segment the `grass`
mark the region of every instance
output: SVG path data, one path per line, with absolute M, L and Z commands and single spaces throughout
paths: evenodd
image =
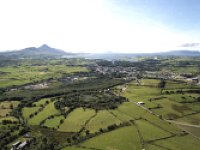
M 60 129 L 59 127 L 58 131 L 67 132 L 77 132 L 83 127 L 84 127 L 85 124 L 87 120 L 95 114 L 95 111 L 91 109 L 85 109 L 85 110 L 82 108 L 78 108 L 76 109 L 68 115 L 66 119 L 65 119 L 63 124 L 61 124 Z
M 137 125 L 145 141 L 157 139 L 170 136 L 171 134 L 155 126 L 144 120 L 138 120 L 134 122 L 137 124 Z
M 40 81 L 46 79 L 58 77 L 61 77 L 63 73 L 67 73 L 84 72 L 88 72 L 87 68 L 83 67 L 70 66 L 60 65 L 48 65 L 44 66 L 18 66 L 0 67 L 0 71 L 5 73 L 1 75 L 0 84 L 0 88 L 7 87 L 15 85 L 21 85 L 29 83 L 33 83 L 35 81 Z
M 200 127 L 194 127 L 182 125 L 178 125 L 180 128 L 188 132 L 193 134 L 195 136 L 200 138 Z
M 199 140 L 198 139 L 191 136 L 192 135 L 187 135 L 185 136 L 178 136 L 163 140 L 161 140 L 154 142 L 154 143 L 158 145 L 163 146 L 169 149 L 184 150 L 190 150 L 188 149 L 195 150 L 199 150 L 200 144 Z
M 10 109 L 12 104 L 13 108 L 16 108 L 19 104 L 21 102 L 17 101 L 3 101 L 5 102 L 0 102 L 0 108 L 3 108 Z
M 28 124 L 31 125 L 39 125 L 41 121 L 42 121 L 48 117 L 52 115 L 58 114 L 60 113 L 59 110 L 55 109 L 54 104 L 54 102 L 52 102 L 47 105 L 46 106 L 44 109 L 35 116 L 32 118 L 28 120 Z
M 44 98 L 38 101 L 39 102 L 34 102 L 33 105 L 35 105 L 39 107 L 43 105 L 44 107 L 44 105 L 47 101 L 50 102 L 50 99 L 48 98 Z
M 101 129 L 105 129 L 110 125 L 117 124 L 117 125 L 121 123 L 121 121 L 110 113 L 108 111 L 104 110 L 103 111 L 99 111 L 96 116 L 97 117 L 92 118 L 88 124 L 86 125 L 86 129 L 87 129 L 92 133 L 98 132 L 99 130 L 99 129 L 103 128 Z
M 75 147 L 66 147 L 61 150 L 91 150 L 89 149 L 88 149 L 84 147 L 85 148 Z
M 141 149 L 140 139 L 139 138 L 136 128 L 133 126 L 128 126 L 130 127 L 125 127 L 112 131 L 108 133 L 103 134 L 88 140 L 82 143 L 81 146 L 89 147 L 98 149 L 107 150 L 136 150 Z
M 29 119 L 29 117 L 32 113 L 33 114 L 38 111 L 39 108 L 42 108 L 40 107 L 24 107 L 22 110 L 22 114 L 24 118 L 25 119 Z
M 125 102 L 116 109 L 117 110 L 120 112 L 121 112 L 126 115 L 132 118 L 133 120 L 141 117 L 147 113 L 148 112 L 144 110 L 138 106 L 134 103 L 130 102 Z
M 177 119 L 177 121 L 182 122 L 188 123 L 189 124 L 200 125 L 200 113 L 196 114 L 187 116 Z
M 181 116 L 189 114 L 194 113 L 194 112 L 191 108 L 187 106 L 189 104 L 182 103 L 184 104 L 179 103 L 166 99 L 161 99 L 163 100 L 157 100 L 153 102 L 157 104 L 158 104 L 163 108 L 157 109 L 152 110 L 157 114 L 159 114 L 163 116 L 164 118 L 169 119 L 175 119 L 181 117 Z
M 160 119 L 156 116 L 149 113 L 147 113 L 143 116 L 142 117 L 152 123 L 154 123 L 161 128 L 169 132 L 176 134 L 180 134 L 181 132 L 181 130 L 177 128 L 174 124 L 169 123 Z
M 178 103 L 183 102 L 192 102 L 196 100 L 196 98 L 191 97 L 187 95 L 177 94 L 174 94 L 170 95 L 164 95 L 170 99 L 168 100 L 171 100 L 175 102 L 180 102 Z
M 51 119 L 47 119 L 44 124 L 44 126 L 46 126 L 52 128 L 57 128 L 60 123 L 60 120 L 64 119 L 64 116 L 55 116 L 55 117 Z
M 8 115 L 9 115 L 12 110 L 13 109 L 1 109 L 0 107 L 0 117 L 4 117 Z

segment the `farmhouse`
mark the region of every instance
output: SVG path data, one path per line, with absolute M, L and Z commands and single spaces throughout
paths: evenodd
M 146 103 L 142 102 L 137 102 L 138 105 L 144 105 Z
M 17 143 L 12 144 L 12 149 L 10 150 L 16 150 L 17 148 L 21 143 L 20 141 L 15 142 Z
M 25 148 L 25 146 L 29 143 L 26 141 L 22 142 L 17 148 L 17 150 L 21 150 Z
M 22 150 L 27 146 L 28 142 L 27 141 L 21 142 L 19 141 L 17 142 L 13 144 L 12 143 L 12 147 L 11 150 Z
M 199 78 L 192 78 L 192 82 L 195 83 L 199 83 Z

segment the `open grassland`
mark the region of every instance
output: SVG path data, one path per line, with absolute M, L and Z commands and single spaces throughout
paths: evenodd
M 148 113 L 148 112 L 142 109 L 134 103 L 130 102 L 125 102 L 116 109 L 117 110 L 120 112 L 121 112 L 126 115 L 132 118 L 133 120 L 139 118 L 143 116 L 147 113 Z
M 54 116 L 53 118 L 49 119 L 46 120 L 44 124 L 44 126 L 52 128 L 57 128 L 59 125 L 61 120 L 64 120 L 64 116 Z
M 154 142 L 154 144 L 164 147 L 168 149 L 177 150 L 190 150 L 188 149 L 195 150 L 199 150 L 200 144 L 199 139 L 195 138 L 190 135 L 185 135 L 187 136 L 178 136 L 167 139 L 161 140 Z
M 17 101 L 3 101 L 5 102 L 0 102 L 0 117 L 4 117 L 10 115 L 10 114 L 14 108 L 16 108 L 19 104 L 21 102 Z
M 10 114 L 12 110 L 13 109 L 1 109 L 0 107 L 0 117 L 4 117 Z
M 44 98 L 38 101 L 39 102 L 35 102 L 32 104 L 38 107 L 43 106 L 44 106 L 44 105 L 49 103 L 50 101 L 50 99 L 48 98 Z
M 192 115 L 189 115 L 175 120 L 177 121 L 190 124 L 196 125 L 200 125 L 200 113 Z
M 21 85 L 34 82 L 36 81 L 40 81 L 45 79 L 52 78 L 61 77 L 63 73 L 69 73 L 82 72 L 86 72 L 88 71 L 87 68 L 83 67 L 68 66 L 62 65 L 49 65 L 45 66 L 20 66 L 14 67 L 16 66 L 4 67 L 0 67 L 0 71 L 4 73 L 1 74 L 0 84 L 0 88 L 3 87 L 7 87 L 15 85 Z
M 187 132 L 192 133 L 192 134 L 200 139 L 200 126 L 198 127 L 191 126 L 183 125 L 178 125 L 178 127 Z
M 151 144 L 147 144 L 149 145 L 145 145 L 145 150 L 164 150 L 164 148 L 162 148 L 162 147 Z
M 147 120 L 147 121 L 168 132 L 170 132 L 174 134 L 180 134 L 181 132 L 181 130 L 176 127 L 176 125 L 169 123 L 161 119 L 156 116 L 149 113 L 147 113 L 143 116 L 141 117 Z
M 61 150 L 91 150 L 89 149 L 88 149 L 84 147 L 85 148 L 75 147 L 66 147 Z
M 95 115 L 95 111 L 92 109 L 85 109 L 85 110 L 82 108 L 78 108 L 74 110 L 67 116 L 67 117 L 61 125 L 58 130 L 58 131 L 69 132 L 79 132 L 81 128 L 83 128 L 88 119 L 89 119 L 93 116 Z
M 120 120 L 110 113 L 108 111 L 104 110 L 102 111 L 98 111 L 97 115 L 89 121 L 90 122 L 86 125 L 86 129 L 87 129 L 92 133 L 98 132 L 100 128 L 101 129 L 106 129 L 109 125 L 113 125 L 114 124 L 118 125 L 122 122 Z
M 141 149 L 140 139 L 137 131 L 135 127 L 133 126 L 128 126 L 130 127 L 125 127 L 118 129 L 115 130 L 108 133 L 105 133 L 103 134 L 88 140 L 82 143 L 81 146 L 89 147 L 98 149 L 107 150 L 136 150 Z
M 22 110 L 22 116 L 23 116 L 25 120 L 29 119 L 31 114 L 33 114 L 38 111 L 41 107 L 24 107 Z
M 5 102 L 0 102 L 0 108 L 3 108 L 7 109 L 16 108 L 19 104 L 21 102 L 17 101 L 3 101 Z
M 124 122 L 126 122 L 134 119 L 130 116 L 125 114 L 126 113 L 121 112 L 117 109 L 113 109 L 115 110 L 109 110 L 109 112 L 110 112 L 115 116 L 117 116 L 115 117 Z
M 169 95 L 164 95 L 169 98 L 169 100 L 176 102 L 180 102 L 178 103 L 183 102 L 191 102 L 196 101 L 196 98 L 194 97 L 188 96 L 190 95 L 176 94 L 173 94 Z
M 170 100 L 166 99 L 162 99 L 164 100 L 158 100 L 153 103 L 160 104 L 158 105 L 162 107 L 158 109 L 154 109 L 153 111 L 158 114 L 163 116 L 164 118 L 169 119 L 175 119 L 179 117 L 181 117 L 188 114 L 194 113 L 194 111 L 184 103 L 183 104 L 174 102 Z
M 41 122 L 42 121 L 49 117 L 49 116 L 58 114 L 60 113 L 59 110 L 55 109 L 54 104 L 54 102 L 49 103 L 48 105 L 46 105 L 44 109 L 32 118 L 28 120 L 28 124 L 31 125 L 39 125 Z
M 170 133 L 163 130 L 164 129 L 158 128 L 158 127 L 154 125 L 149 123 L 148 121 L 142 120 L 137 120 L 136 122 L 135 120 L 136 126 L 137 124 L 139 131 L 140 129 L 141 134 L 145 141 L 158 139 L 170 136 L 171 135 Z

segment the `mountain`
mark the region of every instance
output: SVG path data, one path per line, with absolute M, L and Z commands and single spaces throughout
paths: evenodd
M 35 47 L 30 47 L 23 49 L 15 51 L 4 52 L 0 53 L 0 56 L 8 57 L 19 58 L 29 58 L 46 57 L 60 57 L 64 55 L 69 55 L 73 53 L 68 53 L 62 50 L 54 48 L 49 47 L 49 46 L 45 44 L 37 48 Z
M 200 56 L 200 51 L 194 50 L 176 50 L 167 52 L 156 53 L 152 53 L 152 55 L 162 55 L 165 56 L 163 55 L 172 56 Z

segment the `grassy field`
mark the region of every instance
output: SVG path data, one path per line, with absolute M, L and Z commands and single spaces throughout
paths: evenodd
M 45 102 L 50 102 L 50 99 L 49 98 L 45 98 L 43 99 L 42 99 L 38 101 L 33 103 L 33 105 L 36 105 L 38 107 L 42 106 L 43 104 L 43 106 L 48 103 Z
M 117 108 L 116 110 L 117 110 L 122 113 L 126 115 L 127 116 L 131 117 L 133 120 L 139 118 L 143 116 L 148 112 L 142 109 L 134 103 L 130 102 L 125 102 L 127 103 L 124 103 Z
M 91 109 L 85 109 L 85 110 L 82 108 L 78 108 L 74 110 L 67 116 L 67 117 L 64 121 L 63 125 L 62 123 L 59 129 L 58 130 L 58 131 L 67 132 L 78 132 L 81 128 L 85 126 L 86 121 L 92 117 L 94 114 L 95 116 L 95 111 Z
M 155 144 L 158 145 L 162 146 L 169 149 L 180 150 L 189 150 L 187 149 L 195 150 L 199 150 L 200 144 L 199 140 L 195 138 L 190 135 L 185 135 L 187 136 L 178 136 L 171 138 L 163 140 L 156 141 Z
M 24 119 L 28 120 L 26 119 L 29 119 L 29 117 L 32 113 L 33 114 L 38 111 L 41 107 L 24 107 L 22 110 L 22 117 L 23 115 Z
M 61 150 L 91 150 L 89 149 L 88 149 L 84 147 L 85 148 L 75 147 L 66 147 Z
M 107 111 L 106 110 L 104 111 L 99 111 L 96 116 L 97 117 L 92 118 L 88 124 L 86 125 L 86 129 L 88 129 L 91 133 L 98 132 L 100 128 L 101 129 L 106 129 L 109 125 L 113 125 L 114 124 L 119 125 L 121 121 L 117 118 Z
M 7 87 L 15 85 L 22 85 L 27 83 L 31 83 L 35 81 L 40 81 L 44 79 L 52 78 L 61 77 L 63 73 L 69 73 L 82 72 L 86 72 L 88 71 L 87 68 L 83 67 L 79 67 L 60 65 L 49 65 L 45 66 L 19 66 L 15 67 L 15 66 L 4 67 L 0 67 L 0 71 L 4 73 L 1 75 L 0 84 L 0 88 L 3 87 Z
M 11 107 L 16 108 L 19 104 L 21 102 L 17 101 L 3 101 L 5 102 L 0 102 L 0 108 L 10 109 Z
M 54 104 L 54 102 L 49 103 L 47 106 L 46 105 L 44 109 L 35 116 L 32 118 L 28 120 L 28 124 L 31 125 L 39 125 L 41 121 L 42 121 L 48 117 L 52 115 L 55 115 L 60 113 L 59 110 L 55 109 Z
M 170 136 L 171 134 L 167 132 L 162 129 L 155 126 L 151 124 L 147 121 L 143 120 L 139 120 L 135 121 L 135 122 L 139 129 L 145 141 L 159 139 L 161 138 Z
M 187 116 L 177 119 L 177 121 L 184 122 L 189 124 L 200 125 L 200 114 L 199 113 L 197 114 Z
M 1 109 L 0 107 L 0 117 L 4 117 L 9 115 L 12 110 L 13 109 Z
M 136 150 L 141 149 L 140 139 L 139 138 L 138 133 L 135 127 L 133 126 L 128 126 L 130 127 L 125 127 L 112 131 L 108 133 L 103 134 L 96 137 L 88 140 L 82 143 L 81 146 L 83 146 L 93 148 L 105 150 Z
M 60 123 L 60 119 L 61 121 L 63 119 L 64 121 L 64 116 L 55 116 L 55 117 L 51 119 L 47 119 L 44 124 L 44 126 L 46 126 L 52 128 L 57 128 Z

